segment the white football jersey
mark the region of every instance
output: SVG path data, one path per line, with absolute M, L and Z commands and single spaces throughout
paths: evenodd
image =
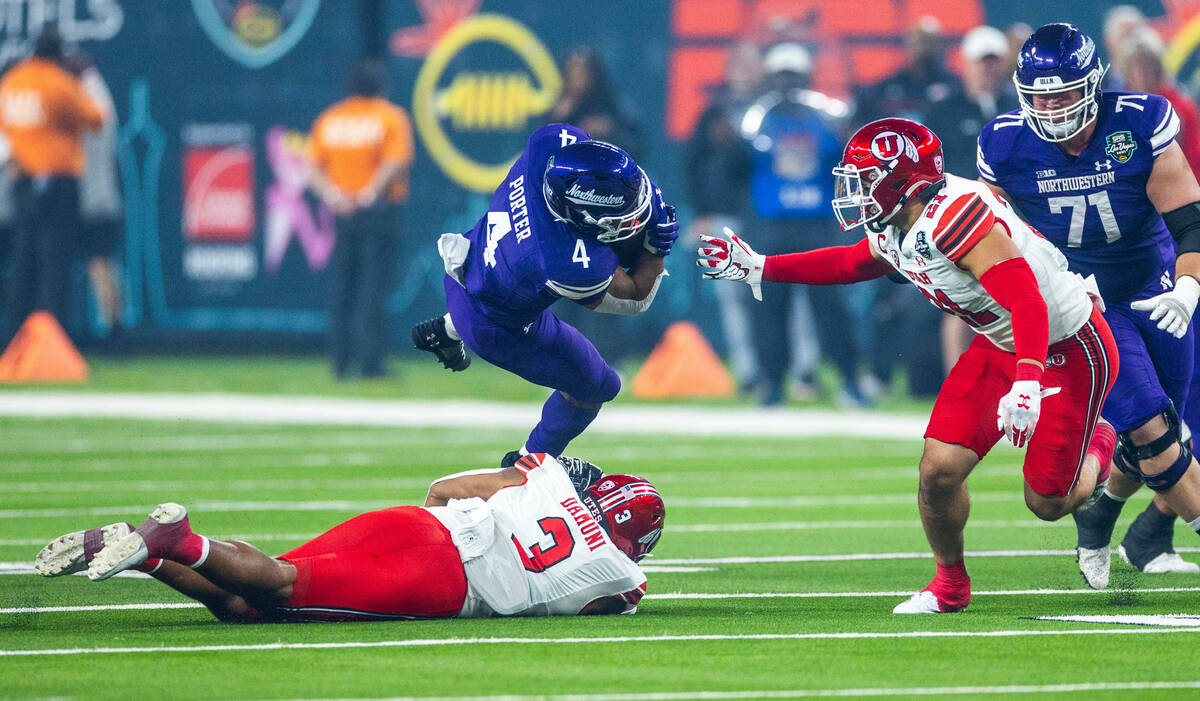
M 868 233 L 871 248 L 911 281 L 934 306 L 961 319 L 1004 351 L 1014 352 L 1011 314 L 995 301 L 975 277 L 956 263 L 998 223 L 1005 229 L 1032 269 L 1048 309 L 1049 342 L 1054 343 L 1073 335 L 1091 316 L 1093 305 L 1081 277 L 1068 271 L 1068 261 L 1053 245 L 1033 230 L 983 183 L 947 174 L 944 187 L 932 198 L 915 224 L 906 233 L 890 225 L 882 233 Z
M 472 499 L 488 512 L 496 534 L 482 554 L 470 559 L 453 515 L 447 507 L 429 508 L 448 527 L 463 555 L 468 584 L 468 596 L 459 617 L 575 615 L 589 603 L 600 598 L 617 597 L 620 612 L 633 613 L 646 587 L 646 577 L 639 567 L 613 544 L 606 532 L 580 500 L 562 465 L 549 455 L 537 454 L 526 457 L 515 466 L 527 475 L 523 484 L 502 488 L 484 504 Z

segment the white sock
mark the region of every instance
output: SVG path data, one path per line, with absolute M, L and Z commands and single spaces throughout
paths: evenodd
M 1193 530 L 1200 534 L 1200 516 L 1198 518 L 1188 523 L 1188 526 Z
M 1124 502 L 1129 498 L 1116 495 L 1110 489 L 1106 487 L 1104 491 L 1105 495 L 1114 500 L 1120 502 Z
M 210 542 L 208 537 L 200 536 L 203 542 L 201 555 L 197 561 L 189 565 L 192 569 L 196 569 L 203 565 L 207 559 L 210 551 Z
M 453 322 L 449 313 L 445 313 L 444 318 L 447 335 L 452 339 L 458 341 L 462 341 L 454 326 Z

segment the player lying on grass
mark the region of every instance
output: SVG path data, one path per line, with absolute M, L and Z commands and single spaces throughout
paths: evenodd
M 1108 327 L 1079 276 L 1069 272 L 1063 255 L 1033 231 L 982 183 L 944 174 L 941 142 L 928 128 L 906 119 L 883 119 L 867 125 L 852 136 L 835 171 L 837 189 L 834 210 L 845 231 L 865 223 L 868 236 L 857 244 L 765 258 L 727 229 L 730 239 L 703 237 L 698 262 L 707 278 L 742 280 L 756 287 L 764 281 L 816 284 L 850 283 L 881 277 L 894 268 L 904 274 L 932 304 L 961 318 L 979 334 L 943 383 L 929 421 L 920 466 L 919 509 L 937 565 L 936 575 L 926 589 L 894 608 L 896 613 L 934 613 L 962 610 L 970 601 L 970 581 L 964 565 L 963 530 L 970 510 L 966 477 L 1002 435 L 1028 450 L 1024 461 L 1025 503 L 1040 519 L 1056 520 L 1084 504 L 1106 477 L 1116 438 L 1110 426 L 1097 424 L 1100 408 L 1118 370 L 1117 352 Z
M 192 532 L 185 507 L 172 503 L 162 504 L 136 529 L 126 522 L 68 534 L 48 544 L 36 557 L 35 570 L 49 578 L 85 570 L 92 580 L 101 581 L 127 569 L 138 569 L 205 605 L 219 620 L 233 622 L 382 620 L 394 619 L 635 613 L 647 580 L 636 563 L 658 543 L 665 516 L 664 502 L 649 481 L 630 475 L 602 475 L 596 466 L 575 458 L 559 459 L 532 453 L 509 468 L 465 472 L 433 482 L 424 507 L 404 506 L 361 514 L 275 559 L 245 542 L 214 540 Z

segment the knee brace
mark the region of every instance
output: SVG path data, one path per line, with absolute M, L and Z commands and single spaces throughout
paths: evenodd
M 1192 453 L 1187 443 L 1182 440 L 1181 423 L 1173 404 L 1169 404 L 1162 415 L 1167 424 L 1167 432 L 1143 446 L 1135 445 L 1128 431 L 1119 434 L 1117 446 L 1114 455 L 1114 462 L 1123 473 L 1135 482 L 1145 484 L 1156 492 L 1166 492 L 1178 482 L 1189 467 L 1192 457 Z M 1180 448 L 1180 456 L 1167 469 L 1157 474 L 1147 475 L 1140 469 L 1140 462 L 1155 457 L 1169 448 L 1173 444 L 1178 444 Z

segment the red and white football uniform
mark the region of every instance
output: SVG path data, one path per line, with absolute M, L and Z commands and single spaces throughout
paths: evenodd
M 461 545 L 469 590 L 460 617 L 516 615 L 524 616 L 575 615 L 596 598 L 616 597 L 617 610 L 632 613 L 646 588 L 646 578 L 638 566 L 615 547 L 605 530 L 581 502 L 563 467 L 552 456 L 534 453 L 519 460 L 515 467 L 525 473 L 525 483 L 503 488 L 485 502 L 496 533 L 490 545 L 473 558 L 468 545 Z M 454 504 L 430 509 L 460 541 L 458 530 L 459 517 Z
M 879 234 L 868 233 L 868 238 L 875 252 L 910 280 L 932 304 L 946 312 L 960 317 L 978 333 L 986 337 L 1003 350 L 1014 352 L 1012 323 L 1009 312 L 996 302 L 973 275 L 958 265 L 964 255 L 999 222 L 1022 253 L 1037 279 L 1039 290 L 1047 306 L 1050 344 L 1066 339 L 1078 331 L 1091 316 L 1093 305 L 1079 276 L 1068 271 L 1066 258 L 1051 244 L 1032 230 L 983 183 L 947 174 L 944 187 L 931 200 L 913 227 L 904 233 L 892 225 Z
M 459 617 L 577 615 L 588 603 L 602 599 L 606 613 L 633 613 L 646 589 L 646 578 L 638 566 L 619 550 L 579 499 L 563 467 L 553 457 L 537 454 L 524 457 L 515 466 L 527 475 L 524 483 L 503 488 L 485 502 L 481 499 L 451 500 L 447 507 L 398 507 L 361 514 L 279 557 L 296 566 L 297 576 L 290 599 L 275 610 L 248 613 L 248 620 L 366 620 Z
M 1106 325 L 1095 307 L 1081 278 L 1067 270 L 1067 261 L 1057 249 L 1028 226 L 984 184 L 947 174 L 944 187 L 933 197 L 916 223 L 905 233 L 890 225 L 882 233 L 868 233 L 871 249 L 909 279 L 934 306 L 961 318 L 979 334 L 942 385 L 925 436 L 969 448 L 982 457 L 1003 435 L 996 423 L 996 405 L 1013 385 L 1016 363 L 1011 315 L 984 288 L 974 275 L 957 264 L 997 223 L 1009 234 L 1032 270 L 1048 311 L 1049 345 L 1041 386 L 1062 388 L 1060 393 L 1043 399 L 1041 417 L 1028 448 L 1024 468 L 1025 479 L 1038 494 L 1065 497 L 1075 483 L 1104 398 L 1116 377 L 1117 351 Z

